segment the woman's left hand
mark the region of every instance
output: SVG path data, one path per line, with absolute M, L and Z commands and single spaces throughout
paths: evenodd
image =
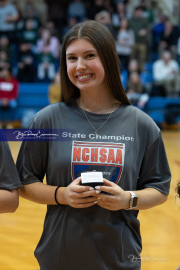
M 110 195 L 101 193 L 97 194 L 98 202 L 97 204 L 103 208 L 113 211 L 116 211 L 122 209 L 127 209 L 129 208 L 130 198 L 130 193 L 124 190 L 116 184 L 112 182 L 107 180 L 108 179 L 103 179 L 104 181 L 104 185 L 102 186 L 95 187 L 96 190 L 105 192 L 110 193 Z

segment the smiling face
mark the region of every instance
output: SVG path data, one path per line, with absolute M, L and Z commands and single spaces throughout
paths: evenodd
M 85 39 L 78 39 L 70 42 L 67 48 L 66 53 L 67 74 L 71 82 L 81 91 L 91 90 L 92 91 L 108 91 L 107 85 L 105 81 L 105 72 L 99 56 L 95 48 L 92 43 Z

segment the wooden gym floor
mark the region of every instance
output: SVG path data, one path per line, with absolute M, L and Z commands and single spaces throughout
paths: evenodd
M 175 189 L 178 179 L 180 179 L 180 133 L 170 131 L 162 132 L 162 133 L 170 166 L 172 174 L 172 178 L 170 194 L 167 202 L 164 204 L 148 210 L 140 211 L 139 218 L 141 225 L 141 231 L 143 246 L 143 250 L 141 255 L 142 261 L 142 266 L 141 270 L 176 270 L 180 264 L 180 209 L 175 204 Z M 18 210 L 13 214 L 4 214 L 0 215 L 0 270 L 38 270 L 39 268 L 35 258 L 34 257 L 34 250 L 39 240 L 41 235 L 46 208 L 46 206 L 37 204 L 20 198 L 20 204 Z M 19 151 L 20 143 L 18 142 L 11 142 L 10 145 L 15 162 Z

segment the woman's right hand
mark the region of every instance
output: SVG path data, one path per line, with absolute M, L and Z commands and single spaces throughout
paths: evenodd
M 100 192 L 89 186 L 84 186 L 80 185 L 81 179 L 81 177 L 75 179 L 71 184 L 66 187 L 59 188 L 57 194 L 58 203 L 68 205 L 74 208 L 86 208 L 91 206 L 97 203 L 97 191 L 98 193 Z M 96 198 L 95 196 L 96 194 Z

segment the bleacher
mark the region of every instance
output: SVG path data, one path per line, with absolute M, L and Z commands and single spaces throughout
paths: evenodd
M 172 104 L 180 106 L 180 98 L 176 98 L 158 97 L 151 97 L 146 105 L 144 110 L 147 114 L 151 116 L 154 121 L 159 125 L 161 125 L 164 121 L 165 123 L 165 111 L 167 106 L 171 104 Z M 180 120 L 180 116 L 178 116 L 176 120 L 178 123 Z
M 33 110 L 35 114 L 37 112 L 49 104 L 48 97 L 48 90 L 49 84 L 31 84 L 21 83 L 20 86 L 20 92 L 18 100 L 18 106 L 15 110 L 13 114 L 9 110 L 9 116 L 8 118 L 12 121 L 21 121 L 23 116 L 24 112 L 28 110 Z M 170 104 L 179 105 L 180 107 L 180 98 L 176 98 L 156 97 L 151 97 L 145 107 L 144 110 L 147 114 L 151 116 L 154 121 L 159 125 L 161 125 L 164 121 L 165 123 L 165 114 L 166 106 Z M 180 121 L 180 117 L 178 117 L 176 121 Z
M 9 120 L 10 121 L 21 121 L 24 114 L 27 110 L 31 110 L 35 113 L 37 112 L 49 104 L 48 97 L 48 88 L 49 84 L 37 84 L 21 83 L 20 86 L 19 90 L 19 94 L 18 101 L 17 99 L 18 104 L 17 108 L 13 110 L 13 114 L 11 110 L 9 110 L 4 112 L 4 118 Z M 3 120 L 3 114 L 0 115 L 1 120 Z
M 21 83 L 20 86 L 20 91 L 18 101 L 18 107 L 15 112 L 15 120 L 19 120 L 22 119 L 23 114 L 25 110 L 30 109 L 32 109 L 37 112 L 38 111 L 49 104 L 48 97 L 48 88 L 49 84 L 31 84 Z

